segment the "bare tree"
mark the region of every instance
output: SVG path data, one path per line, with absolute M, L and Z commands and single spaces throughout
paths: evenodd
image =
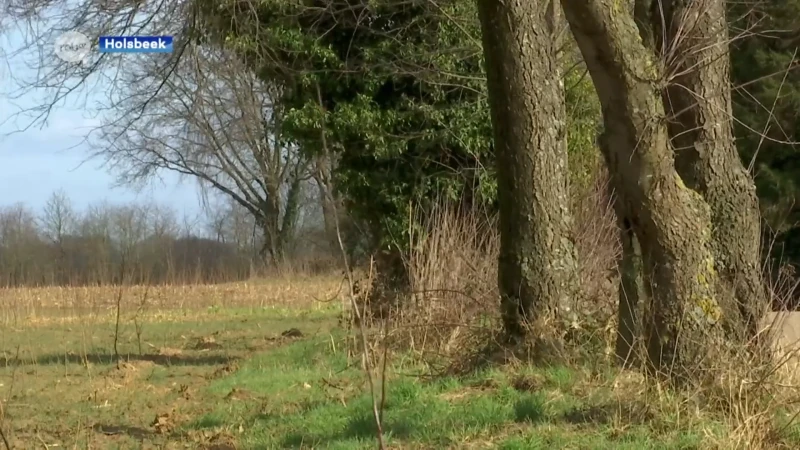
M 218 242 L 223 243 L 227 243 L 227 223 L 228 219 L 227 215 L 227 211 L 218 205 L 207 205 L 204 209 L 204 221 L 203 225 L 207 234 Z
M 76 217 L 70 199 L 62 189 L 53 193 L 44 206 L 40 219 L 41 229 L 45 237 L 62 249 L 63 241 L 65 235 L 73 231 Z
M 174 171 L 199 181 L 202 187 L 230 197 L 252 214 L 263 237 L 262 256 L 277 264 L 282 264 L 287 244 L 294 237 L 305 181 L 311 178 L 312 161 L 278 136 L 281 113 L 272 104 L 281 91 L 258 81 L 252 71 L 229 54 L 197 44 L 200 36 L 196 29 L 196 1 L 134 3 L 87 0 L 72 2 L 45 0 L 27 3 L 5 0 L 0 3 L 5 15 L 0 15 L 0 28 L 12 29 L 23 22 L 36 27 L 24 35 L 25 43 L 12 55 L 24 59 L 33 70 L 30 80 L 19 74 L 15 78 L 20 88 L 12 97 L 24 95 L 34 90 L 46 95 L 39 105 L 26 111 L 32 125 L 45 123 L 53 108 L 67 98 L 89 93 L 88 87 L 100 82 L 107 88 L 108 98 L 88 109 L 100 113 L 103 125 L 89 140 L 96 148 L 95 156 L 103 158 L 120 176 L 120 182 L 131 184 L 143 183 L 163 170 Z M 61 61 L 51 55 L 52 43 L 60 33 L 79 30 L 91 39 L 107 34 L 165 34 L 178 36 L 174 53 L 152 57 L 145 55 L 136 62 L 106 54 L 91 54 L 82 65 Z
M 103 0 L 80 0 L 76 1 L 50 0 L 21 1 L 16 0 L 0 0 L 0 31 L 16 32 L 23 39 L 20 48 L 10 49 L 7 54 L 30 70 L 10 73 L 14 86 L 6 86 L 12 99 L 33 93 L 41 98 L 36 105 L 21 112 L 26 121 L 25 128 L 45 124 L 53 110 L 68 99 L 86 102 L 90 95 L 98 93 L 98 85 L 104 85 L 104 91 L 125 92 L 128 80 L 123 76 L 131 68 L 131 58 L 92 52 L 82 64 L 64 61 L 54 56 L 54 43 L 59 36 L 68 31 L 80 31 L 92 41 L 103 35 L 177 35 L 183 37 L 176 42 L 174 53 L 161 58 L 145 58 L 157 64 L 157 71 L 165 77 L 172 73 L 195 33 L 193 17 L 194 2 L 181 0 L 177 1 L 160 0 L 149 2 L 119 2 Z M 162 83 L 155 83 L 147 93 L 138 99 L 144 105 L 161 93 Z M 89 110 L 103 112 L 105 105 L 85 104 Z
M 29 279 L 38 273 L 42 263 L 41 252 L 43 248 L 40 244 L 35 214 L 32 210 L 21 203 L 13 205 L 0 209 L 0 270 L 5 276 L 5 282 L 9 284 L 17 284 Z
M 40 228 L 44 236 L 55 248 L 55 267 L 53 273 L 59 283 L 64 282 L 67 269 L 67 250 L 65 247 L 65 237 L 70 233 L 74 231 L 76 215 L 69 198 L 63 190 L 59 190 L 51 195 L 44 207 L 39 219 L 40 224 Z
M 170 237 L 177 237 L 180 231 L 180 227 L 175 210 L 167 206 L 155 204 L 147 208 L 147 221 L 149 230 L 148 232 L 151 237 L 158 239 Z
M 164 81 L 162 93 L 147 104 L 141 116 L 134 114 L 143 107 L 140 101 L 161 78 L 157 63 L 143 63 L 123 76 L 129 80 L 127 91 L 118 93 L 111 103 L 119 113 L 116 119 L 105 124 L 95 144 L 98 156 L 104 158 L 124 183 L 134 184 L 144 182 L 162 170 L 172 171 L 194 179 L 204 188 L 230 198 L 252 214 L 263 237 L 262 255 L 269 256 L 272 264 L 283 264 L 287 247 L 294 236 L 299 215 L 305 182 L 311 178 L 312 160 L 293 147 L 285 144 L 279 135 L 281 112 L 273 104 L 280 91 L 265 85 L 230 53 L 194 46 L 178 64 L 172 76 Z
M 121 206 L 113 207 L 110 212 L 110 235 L 111 239 L 116 245 L 116 249 L 118 256 L 126 261 L 129 267 L 132 266 L 131 260 L 134 258 L 134 253 L 137 249 L 137 245 L 143 241 L 147 235 L 148 228 L 147 219 L 148 213 L 146 207 L 139 205 L 125 205 Z
M 219 242 L 232 244 L 245 254 L 249 254 L 253 257 L 257 256 L 258 251 L 262 246 L 262 237 L 257 233 L 258 225 L 250 212 L 232 199 L 228 197 L 219 197 L 217 202 L 207 205 L 204 209 L 206 220 L 205 225 L 210 235 Z
M 99 280 L 109 280 L 112 275 L 111 265 L 112 261 L 111 245 L 112 241 L 111 235 L 112 221 L 111 207 L 106 201 L 89 206 L 78 221 L 78 231 L 82 239 L 81 246 L 83 253 L 75 263 L 82 265 L 84 273 L 91 273 L 93 277 Z

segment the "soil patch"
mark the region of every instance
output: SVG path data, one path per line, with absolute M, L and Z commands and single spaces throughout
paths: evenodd
M 195 350 L 212 350 L 222 348 L 222 345 L 217 342 L 213 336 L 209 336 L 205 337 L 199 338 L 194 347 Z

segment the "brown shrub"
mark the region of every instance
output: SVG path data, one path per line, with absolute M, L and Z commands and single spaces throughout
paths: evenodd
M 495 216 L 477 209 L 467 210 L 442 202 L 434 208 L 423 213 L 418 211 L 413 222 L 421 226 L 411 234 L 410 250 L 403 260 L 410 279 L 410 299 L 401 303 L 405 306 L 392 314 L 392 335 L 395 342 L 418 351 L 431 351 L 441 354 L 454 355 L 474 345 L 485 345 L 500 327 L 499 295 L 497 287 L 497 266 L 499 242 Z M 575 213 L 575 240 L 580 262 L 580 281 L 585 295 L 575 300 L 569 325 L 575 330 L 601 336 L 605 343 L 609 328 L 613 331 L 616 295 L 616 262 L 620 251 L 616 221 L 607 186 L 607 176 L 604 170 L 597 170 L 593 181 L 585 191 L 573 193 L 573 202 Z M 553 330 L 563 334 L 564 330 Z

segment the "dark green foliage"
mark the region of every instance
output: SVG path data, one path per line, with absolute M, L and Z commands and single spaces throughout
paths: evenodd
M 372 233 L 374 248 L 403 249 L 408 241 L 410 208 L 424 208 L 442 197 L 456 202 L 493 208 L 496 192 L 490 123 L 479 25 L 474 1 L 464 0 L 427 1 L 363 0 L 264 0 L 255 12 L 234 9 L 234 3 L 201 2 L 200 16 L 205 28 L 244 57 L 263 79 L 283 89 L 276 106 L 283 111 L 283 139 L 313 153 L 329 148 L 339 159 L 334 181 L 346 202 L 349 213 Z M 576 184 L 583 184 L 595 164 L 594 135 L 599 113 L 591 82 L 579 68 L 567 73 L 570 151 L 575 157 L 573 168 Z
M 778 246 L 773 249 L 773 255 L 800 264 L 800 151 L 800 147 L 788 143 L 800 141 L 800 73 L 797 69 L 797 58 L 800 54 L 800 0 L 767 0 L 756 3 L 732 3 L 729 16 L 733 22 L 731 34 L 745 36 L 733 42 L 732 49 L 732 76 L 736 89 L 733 97 L 738 149 L 746 165 L 753 161 L 755 179 L 765 221 L 777 239 Z
M 491 203 L 495 194 L 490 141 L 491 132 L 482 66 L 481 49 L 473 2 L 452 0 L 443 2 L 411 1 L 317 1 L 273 0 L 261 2 L 257 14 L 233 10 L 230 2 L 202 14 L 229 46 L 241 52 L 265 81 L 278 85 L 284 92 L 277 105 L 283 112 L 283 138 L 310 152 L 323 151 L 326 144 L 338 157 L 335 182 L 346 201 L 350 214 L 367 225 L 378 245 L 402 246 L 407 240 L 409 205 L 426 205 L 436 194 L 468 202 Z

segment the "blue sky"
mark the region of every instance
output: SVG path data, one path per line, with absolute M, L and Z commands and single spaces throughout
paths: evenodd
M 200 210 L 197 186 L 191 181 L 179 182 L 178 177 L 167 173 L 163 174 L 163 182 L 155 182 L 138 192 L 128 188 L 113 188 L 114 177 L 101 167 L 102 160 L 87 160 L 89 149 L 81 143 L 98 121 L 74 105 L 53 110 L 47 124 L 42 130 L 37 126 L 17 132 L 31 122 L 24 116 L 14 116 L 19 112 L 36 104 L 37 98 L 35 93 L 11 100 L 0 90 L 0 206 L 22 202 L 38 210 L 42 207 L 53 192 L 59 190 L 66 192 L 75 206 L 81 209 L 90 204 L 106 200 L 112 203 L 123 203 L 133 201 L 153 201 L 174 207 L 180 213 L 196 214 Z M 9 71 L 30 70 L 20 67 L 20 63 L 13 56 L 8 58 L 8 64 L 2 64 L 5 55 L 0 52 L 0 84 L 8 87 Z M 13 33 L 0 36 L 0 48 L 13 48 L 18 39 Z M 104 92 L 95 92 L 87 99 L 80 97 L 81 103 L 92 104 L 92 96 L 100 96 Z

